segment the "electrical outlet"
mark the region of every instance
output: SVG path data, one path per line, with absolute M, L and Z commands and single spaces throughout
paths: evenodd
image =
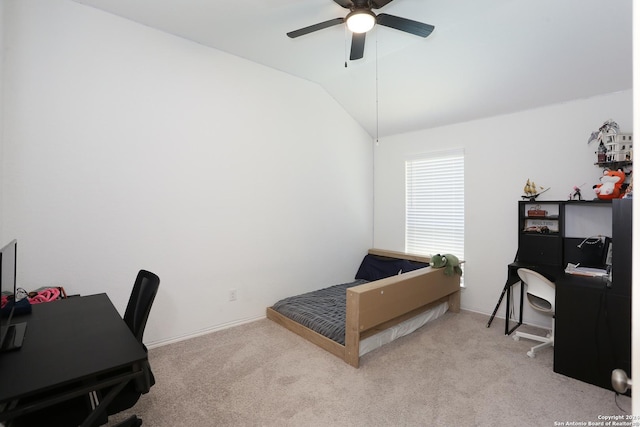
M 237 297 L 237 290 L 235 289 L 230 289 L 229 292 L 229 301 L 236 301 Z

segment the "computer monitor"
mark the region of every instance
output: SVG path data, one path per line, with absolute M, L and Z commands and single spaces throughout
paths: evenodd
M 17 240 L 13 240 L 0 250 L 0 291 L 3 297 L 7 297 L 8 301 L 1 311 L 0 318 L 0 352 L 12 350 L 20 348 L 24 339 L 26 328 L 26 322 L 17 323 L 13 323 L 13 319 L 15 306 L 15 298 L 17 287 Z

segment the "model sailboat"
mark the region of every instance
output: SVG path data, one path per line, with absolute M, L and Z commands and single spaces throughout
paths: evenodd
M 529 199 L 529 201 L 535 201 L 538 196 L 548 190 L 549 188 L 540 187 L 540 191 L 539 192 L 535 183 L 528 178 L 524 188 L 524 195 L 522 195 L 522 199 Z

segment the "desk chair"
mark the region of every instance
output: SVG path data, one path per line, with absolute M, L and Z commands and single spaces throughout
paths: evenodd
M 125 322 L 136 337 L 141 344 L 142 342 L 144 331 L 151 308 L 159 287 L 160 280 L 158 276 L 146 270 L 140 270 L 138 274 L 123 318 Z
M 529 357 L 534 358 L 537 352 L 542 349 L 554 345 L 554 340 L 555 320 L 553 317 L 555 313 L 555 284 L 537 272 L 524 268 L 520 268 L 517 272 L 523 284 L 523 292 L 525 284 L 527 287 L 527 299 L 530 306 L 534 309 L 538 311 L 552 316 L 552 327 L 551 332 L 544 337 L 527 333 L 516 331 L 514 338 L 516 341 L 523 338 L 541 342 L 540 344 L 533 346 L 527 354 Z
M 160 280 L 158 276 L 146 270 L 139 270 L 123 319 L 132 332 L 147 351 L 146 345 L 142 344 L 144 331 L 151 308 L 159 287 Z M 125 387 L 107 407 L 107 415 L 112 415 L 121 412 L 134 406 L 142 395 L 148 393 L 151 387 L 155 384 L 155 379 L 147 360 L 143 367 L 143 375 L 140 379 L 129 382 Z M 130 426 L 142 426 L 142 420 L 133 415 L 118 425 L 119 427 Z M 106 395 L 110 389 L 104 389 L 95 395 L 99 403 L 101 395 Z
M 10 422 L 9 427 L 54 426 L 78 426 L 89 414 L 93 406 L 97 404 L 112 388 L 105 388 L 98 391 L 69 400 L 60 403 L 26 415 Z M 151 308 L 159 287 L 160 280 L 158 276 L 145 270 L 139 270 L 123 319 L 141 344 L 146 348 L 142 342 L 144 331 Z M 134 406 L 142 394 L 147 394 L 156 382 L 149 364 L 147 360 L 142 368 L 143 374 L 140 378 L 130 381 L 115 397 L 106 408 L 104 416 L 98 419 L 92 427 L 102 425 L 108 422 L 107 416 L 121 412 Z M 134 415 L 116 425 L 120 427 L 141 426 L 143 421 Z

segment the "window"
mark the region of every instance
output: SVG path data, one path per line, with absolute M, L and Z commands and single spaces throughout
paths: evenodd
M 406 225 L 405 248 L 407 252 L 429 255 L 450 253 L 464 260 L 464 151 L 460 149 L 429 154 L 406 161 Z

